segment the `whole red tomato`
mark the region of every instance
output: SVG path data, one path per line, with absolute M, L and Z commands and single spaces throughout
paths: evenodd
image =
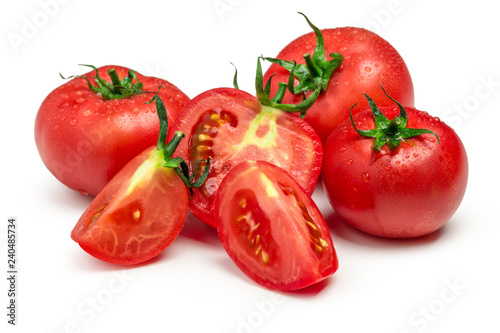
M 300 64 L 295 70 L 296 82 L 295 95 L 287 93 L 282 103 L 295 103 L 302 99 L 302 92 L 309 94 L 315 89 L 310 85 L 316 80 L 323 80 L 324 89 L 313 106 L 308 111 L 304 119 L 314 128 L 324 143 L 334 128 L 349 117 L 349 108 L 357 102 L 359 107 L 353 113 L 369 107 L 362 97 L 362 93 L 366 93 L 375 100 L 380 100 L 380 106 L 389 105 L 380 89 L 380 83 L 391 96 L 406 106 L 412 106 L 414 102 L 414 95 L 413 84 L 407 66 L 398 52 L 385 40 L 373 32 L 361 28 L 351 27 L 344 27 L 319 30 L 306 18 L 309 24 L 314 31 L 299 37 L 290 43 L 275 58 L 265 58 L 273 62 L 264 75 L 265 82 L 274 74 L 271 93 L 275 92 L 278 88 L 277 82 L 287 80 L 294 61 Z M 336 69 L 326 66 L 326 54 L 343 61 Z M 334 70 L 330 80 L 324 79 L 322 75 Z
M 154 106 L 145 103 L 151 99 L 161 85 L 167 87 L 160 92 L 160 96 L 166 105 L 169 120 L 173 122 L 182 108 L 190 100 L 183 92 L 167 81 L 159 78 L 144 76 L 127 68 L 118 66 L 103 66 L 82 76 L 78 76 L 52 91 L 41 104 L 35 123 L 35 141 L 42 160 L 51 173 L 65 185 L 84 194 L 97 195 L 118 171 L 128 162 L 145 149 L 155 144 L 159 128 L 158 119 Z
M 218 187 L 231 168 L 240 163 L 249 160 L 264 160 L 272 163 L 288 171 L 308 194 L 312 193 L 320 174 L 323 154 L 323 147 L 317 134 L 304 120 L 279 108 L 295 108 L 295 106 L 276 104 L 265 98 L 265 94 L 259 87 L 262 82 L 262 72 L 258 61 L 256 81 L 257 90 L 262 92 L 260 99 L 236 88 L 215 88 L 204 92 L 193 98 L 182 111 L 172 130 L 185 132 L 187 139 L 179 145 L 178 154 L 187 161 L 193 171 L 196 167 L 196 161 L 210 157 L 212 161 L 207 181 L 199 188 L 194 190 L 194 195 L 188 206 L 192 213 L 210 226 L 216 227 L 214 212 L 214 201 Z
M 379 109 L 369 97 L 371 109 L 352 115 L 352 122 L 347 120 L 335 129 L 325 144 L 325 155 L 322 172 L 322 181 L 331 204 L 337 214 L 352 225 L 372 235 L 395 238 L 406 238 L 422 236 L 437 230 L 449 220 L 460 205 L 466 189 L 468 174 L 468 163 L 465 149 L 460 139 L 454 130 L 438 119 L 413 107 L 383 107 Z
M 338 267 L 338 261 L 329 230 L 318 208 L 295 180 L 284 170 L 270 163 L 262 161 L 246 161 L 235 166 L 227 175 L 222 182 L 216 196 L 215 206 L 218 234 L 227 253 L 237 266 L 254 281 L 268 288 L 282 290 L 291 290 L 303 288 L 323 280 L 336 271 Z

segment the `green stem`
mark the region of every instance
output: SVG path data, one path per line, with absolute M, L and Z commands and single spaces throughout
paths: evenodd
M 113 86 L 114 87 L 112 88 L 121 86 L 121 82 L 116 72 L 116 69 L 112 68 L 114 69 L 109 69 L 107 72 L 111 79 Z M 116 90 L 112 91 L 116 93 Z
M 315 64 L 309 53 L 303 55 L 306 65 L 309 70 L 310 74 L 312 78 L 320 77 L 321 75 L 321 71 Z
M 177 148 L 181 141 L 185 136 L 183 132 L 181 131 L 176 131 L 172 140 L 165 146 L 165 150 L 168 156 L 171 157 Z
M 288 84 L 283 82 L 279 82 L 278 87 L 278 89 L 275 95 L 272 99 L 272 102 L 277 104 L 281 103 L 286 93 Z
M 295 77 L 300 81 L 294 88 L 292 93 L 297 94 L 316 90 L 317 85 L 321 87 L 321 92 L 323 92 L 327 89 L 329 81 L 334 71 L 339 67 L 343 60 L 343 56 L 338 53 L 330 53 L 331 60 L 327 60 L 325 54 L 324 38 L 320 29 L 313 25 L 308 18 L 304 14 L 299 12 L 305 19 L 314 32 L 316 37 L 316 44 L 313 55 L 307 54 L 303 54 L 306 64 L 295 65 L 293 61 L 286 61 L 281 59 L 271 58 L 265 58 L 265 59 L 282 67 L 291 72 L 295 68 Z
M 349 113 L 351 123 L 356 132 L 362 136 L 371 138 L 375 138 L 375 142 L 373 148 L 376 152 L 380 151 L 383 146 L 387 144 L 390 150 L 394 150 L 399 146 L 401 142 L 407 139 L 424 134 L 433 134 L 437 139 L 438 143 L 440 143 L 438 135 L 429 129 L 411 128 L 406 127 L 408 120 L 408 116 L 404 107 L 398 102 L 388 95 L 381 85 L 384 94 L 398 105 L 400 112 L 398 116 L 390 120 L 383 114 L 375 103 L 368 95 L 364 94 L 372 111 L 375 123 L 375 129 L 367 130 L 360 130 L 356 128 L 352 114 L 352 109 L 357 105 L 355 104 L 350 108 Z
M 160 128 L 159 137 L 157 142 L 156 149 L 164 151 L 164 160 L 163 167 L 172 168 L 177 173 L 184 183 L 189 189 L 192 198 L 193 195 L 193 189 L 201 186 L 207 178 L 210 167 L 210 159 L 196 161 L 196 167 L 192 175 L 190 175 L 188 166 L 184 159 L 180 157 L 172 157 L 179 144 L 185 135 L 182 131 L 176 131 L 173 138 L 166 145 L 165 143 L 168 132 L 168 118 L 166 109 L 164 103 L 158 95 L 161 88 L 165 88 L 164 86 L 160 85 L 156 93 L 151 100 L 144 103 L 147 104 L 155 102 L 157 113 L 160 123 Z M 206 163 L 204 172 L 196 180 L 195 177 L 197 171 L 198 165 L 200 161 L 202 161 Z
M 80 65 L 92 68 L 95 72 L 95 76 L 87 75 L 89 76 L 71 76 L 66 78 L 60 74 L 63 79 L 76 78 L 86 79 L 89 88 L 95 93 L 100 95 L 104 100 L 123 99 L 131 97 L 138 94 L 147 93 L 146 91 L 142 91 L 143 85 L 138 79 L 134 71 L 129 69 L 128 75 L 121 80 L 119 78 L 114 68 L 108 70 L 107 72 L 111 79 L 111 83 L 105 80 L 99 76 L 98 70 L 95 66 L 91 65 L 80 64 Z M 94 78 L 96 86 L 92 85 L 89 78 Z M 134 78 L 136 82 L 132 84 Z

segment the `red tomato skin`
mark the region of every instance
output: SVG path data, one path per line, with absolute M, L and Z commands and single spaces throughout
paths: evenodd
M 307 112 L 305 119 L 316 131 L 324 143 L 335 127 L 345 120 L 349 118 L 349 110 L 354 104 L 358 106 L 351 112 L 356 113 L 369 107 L 362 93 L 366 93 L 380 106 L 392 106 L 391 102 L 383 93 L 379 86 L 382 85 L 389 95 L 404 105 L 413 106 L 414 100 L 414 90 L 412 80 L 408 69 L 403 59 L 394 47 L 378 35 L 366 29 L 354 27 L 342 27 L 322 30 L 325 42 L 326 58 L 330 59 L 329 54 L 333 52 L 339 53 L 344 57 L 344 61 L 334 72 L 330 80 L 326 91 L 320 95 L 315 103 Z M 306 64 L 302 56 L 307 53 L 313 55 L 316 42 L 316 35 L 312 32 L 299 37 L 291 42 L 278 54 L 277 58 L 289 61 L 294 60 L 300 64 Z M 289 75 L 288 71 L 276 64 L 272 64 L 264 75 L 264 83 L 268 80 L 272 74 L 276 73 L 272 80 L 271 94 L 275 93 L 278 87 L 278 82 L 287 82 Z M 282 103 L 296 104 L 302 100 L 302 96 L 287 93 Z
M 166 105 L 169 122 L 173 122 L 182 108 L 190 100 L 181 90 L 166 80 L 142 75 L 136 72 L 138 78 L 144 85 L 143 91 L 152 92 L 136 95 L 127 99 L 105 100 L 89 89 L 86 80 L 79 78 L 74 78 L 51 92 L 41 104 L 35 122 L 35 140 L 41 159 L 51 173 L 66 186 L 83 194 L 97 195 L 118 171 L 128 162 L 147 148 L 156 144 L 159 130 L 159 123 L 154 103 L 146 104 L 158 90 L 159 85 L 164 85 L 167 89 L 161 89 L 159 95 Z M 104 79 L 110 81 L 107 69 L 115 68 L 120 80 L 128 74 L 129 68 L 110 65 L 98 68 L 99 75 Z M 84 75 L 96 75 L 92 71 Z M 95 81 L 89 78 L 94 86 Z
M 179 177 L 172 168 L 156 167 L 146 163 L 154 160 L 155 146 L 147 149 L 129 162 L 115 176 L 94 199 L 82 215 L 71 233 L 71 238 L 79 244 L 81 248 L 94 257 L 110 263 L 124 265 L 132 265 L 142 263 L 155 257 L 171 244 L 178 235 L 184 223 L 187 213 L 188 198 L 189 192 Z M 142 167 L 143 172 L 135 186 L 131 186 L 137 170 Z
M 338 268 L 338 260 L 328 227 L 315 203 L 286 171 L 270 163 L 262 161 L 247 161 L 239 164 L 232 169 L 223 180 L 217 193 L 215 203 L 218 234 L 227 253 L 237 266 L 251 279 L 266 288 L 278 290 L 297 290 L 311 285 L 323 280 L 334 273 Z M 244 206 L 245 218 L 253 221 L 254 228 L 252 232 L 259 233 L 259 227 L 265 226 L 261 233 L 250 241 L 251 236 L 237 229 L 235 222 Z M 321 238 L 324 243 L 320 254 L 315 252 L 312 240 L 313 234 L 306 224 L 308 220 L 315 225 L 316 231 L 316 241 Z M 259 255 L 267 250 L 269 262 L 265 265 Z M 257 256 L 255 251 L 262 243 L 262 249 Z M 258 236 L 260 242 L 255 243 Z M 244 205 L 241 201 L 244 197 Z
M 408 121 L 408 128 L 428 128 L 439 136 L 440 144 L 432 134 L 425 134 L 405 140 L 394 151 L 390 151 L 386 144 L 378 154 L 372 150 L 374 139 L 362 137 L 356 132 L 349 120 L 340 125 L 331 135 L 325 145 L 325 156 L 322 173 L 322 181 L 331 205 L 338 215 L 355 227 L 365 232 L 376 236 L 392 238 L 410 238 L 423 236 L 438 230 L 451 218 L 458 208 L 465 194 L 468 176 L 468 162 L 464 145 L 454 130 L 440 120 L 412 107 L 407 107 Z M 352 117 L 359 130 L 375 128 L 373 117 L 371 110 L 366 110 Z M 379 108 L 390 120 L 399 114 L 399 108 Z
M 210 150 L 214 155 L 211 161 L 210 170 L 207 180 L 202 187 L 193 189 L 195 194 L 189 203 L 189 209 L 194 215 L 207 224 L 215 228 L 214 205 L 216 191 L 223 178 L 232 167 L 240 162 L 248 160 L 265 160 L 276 164 L 285 169 L 295 178 L 309 195 L 313 192 L 321 171 L 323 152 L 323 146 L 318 136 L 312 128 L 300 118 L 280 110 L 273 109 L 271 113 L 275 118 L 277 126 L 276 147 L 259 149 L 256 145 L 248 145 L 243 150 L 235 148 L 242 140 L 249 127 L 252 120 L 262 114 L 263 107 L 255 97 L 241 90 L 232 88 L 217 88 L 203 92 L 188 103 L 179 116 L 170 133 L 169 141 L 177 130 L 185 133 L 186 139 L 182 140 L 175 154 L 185 159 L 192 170 L 193 162 L 205 156 L 193 157 L 191 152 L 194 140 L 193 135 L 199 120 L 206 111 L 217 109 L 219 113 L 229 111 L 232 115 L 233 126 L 219 127 L 213 136 L 225 137 L 216 142 Z M 265 136 L 265 132 L 255 134 Z M 224 158 L 219 157 L 224 154 Z

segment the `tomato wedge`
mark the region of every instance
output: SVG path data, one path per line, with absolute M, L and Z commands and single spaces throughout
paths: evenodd
M 97 258 L 110 263 L 129 265 L 141 263 L 156 256 L 172 243 L 179 233 L 184 223 L 188 209 L 188 188 L 199 186 L 206 178 L 208 172 L 204 172 L 195 182 L 194 176 L 189 175 L 186 162 L 179 157 L 171 158 L 184 134 L 178 131 L 169 142 L 165 144 L 168 128 L 168 119 L 165 106 L 157 93 L 149 103 L 155 100 L 158 117 L 160 121 L 160 131 L 157 145 L 147 149 L 133 159 L 121 169 L 95 198 L 80 218 L 70 235 L 85 251 Z
M 146 261 L 154 257 L 164 250 L 176 238 L 182 227 L 186 217 L 188 201 L 188 191 L 183 182 L 173 169 L 161 166 L 162 159 L 161 152 L 151 148 L 143 152 L 126 165 L 96 197 L 83 214 L 72 231 L 71 236 L 85 251 L 97 258 L 111 263 L 131 265 Z M 164 194 L 168 192 L 168 199 Z
M 338 260 L 328 228 L 319 210 L 313 201 L 286 171 L 270 163 L 262 161 L 246 161 L 235 166 L 226 176 L 220 186 L 216 196 L 215 206 L 218 234 L 227 253 L 235 263 L 246 275 L 259 284 L 271 289 L 292 290 L 303 288 L 318 282 L 333 274 L 338 269 Z
M 266 160 L 288 171 L 292 176 L 304 189 L 306 193 L 312 194 L 320 173 L 323 155 L 323 149 L 320 139 L 313 129 L 301 118 L 275 108 L 262 105 L 257 98 L 241 90 L 233 88 L 217 88 L 202 93 L 190 101 L 182 111 L 174 126 L 174 130 L 185 132 L 187 140 L 182 141 L 177 150 L 178 155 L 185 159 L 193 171 L 197 160 L 212 157 L 212 162 L 207 180 L 202 187 L 194 190 L 194 195 L 188 206 L 194 215 L 215 228 L 214 205 L 216 191 L 223 179 L 232 167 L 247 160 Z

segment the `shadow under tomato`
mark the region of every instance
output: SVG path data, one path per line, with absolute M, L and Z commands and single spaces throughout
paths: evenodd
M 200 220 L 195 216 L 189 212 L 188 213 L 184 225 L 179 235 L 179 236 L 188 238 L 207 245 L 214 246 L 223 248 L 219 238 L 217 232 L 215 228 L 209 226 Z
M 281 291 L 282 294 L 287 296 L 304 297 L 313 297 L 317 295 L 323 291 L 325 289 L 330 286 L 334 283 L 335 277 L 335 275 L 332 275 L 323 280 L 319 282 L 304 288 L 295 290 L 287 291 Z
M 71 189 L 67 187 L 62 184 L 55 184 L 56 180 L 52 180 L 52 183 L 43 183 L 43 190 L 40 186 L 39 192 L 44 194 L 39 195 L 41 199 L 50 202 L 50 206 L 57 205 L 57 206 L 68 207 L 79 209 L 83 213 L 90 204 L 94 198 L 93 196 L 89 195 L 83 195 L 77 191 Z
M 373 247 L 404 247 L 421 246 L 433 243 L 442 237 L 446 229 L 446 225 L 432 233 L 421 237 L 401 239 L 380 237 L 368 234 L 352 226 L 341 218 L 337 213 L 333 212 L 324 218 L 331 232 L 335 244 L 335 238 L 341 238 L 357 244 Z
M 295 290 L 283 290 L 271 289 L 259 284 L 253 280 L 244 273 L 232 262 L 230 258 L 225 256 L 224 258 L 220 257 L 217 263 L 220 267 L 224 269 L 227 273 L 232 275 L 251 286 L 278 293 L 284 296 L 295 297 L 313 297 L 319 294 L 325 289 L 330 286 L 331 287 L 334 282 L 335 275 L 332 275 L 323 280 L 319 282 L 304 288 Z
M 84 251 L 80 248 L 78 250 L 79 253 L 75 253 L 73 257 L 79 257 L 76 261 L 79 269 L 87 271 L 107 271 L 126 270 L 130 270 L 143 267 L 144 266 L 151 266 L 156 264 L 160 264 L 169 257 L 168 252 L 169 248 L 165 249 L 165 250 L 155 257 L 148 260 L 144 262 L 132 265 L 122 265 L 110 263 L 104 261 L 96 258 L 90 255 Z

